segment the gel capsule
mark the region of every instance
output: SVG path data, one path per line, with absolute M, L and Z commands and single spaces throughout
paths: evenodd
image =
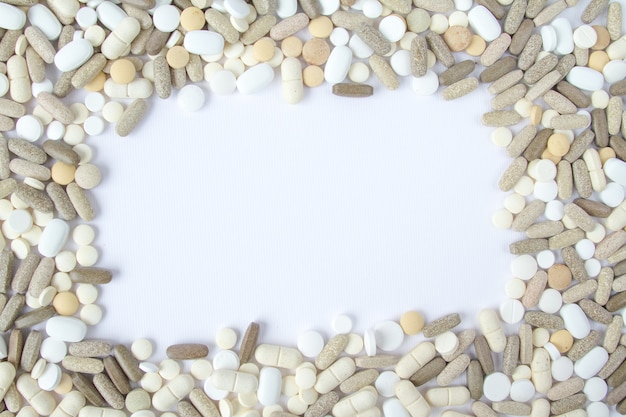
M 413 384 L 407 380 L 402 380 L 396 384 L 395 393 L 401 403 L 406 409 L 412 417 L 426 417 L 430 415 L 431 407 Z
M 212 384 L 215 388 L 236 393 L 251 393 L 257 390 L 258 384 L 258 379 L 254 375 L 243 372 L 240 372 L 229 369 L 217 369 L 212 374 L 210 378 Z
M 283 368 L 294 369 L 302 363 L 302 354 L 297 349 L 278 345 L 262 344 L 255 349 L 255 359 L 262 365 Z
M 395 371 L 398 376 L 403 379 L 408 378 L 435 357 L 436 351 L 434 344 L 430 342 L 422 342 L 401 358 L 395 366 Z

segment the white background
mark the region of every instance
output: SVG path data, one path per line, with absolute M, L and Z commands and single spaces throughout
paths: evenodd
M 243 330 L 252 319 L 262 325 L 261 340 L 294 345 L 298 333 L 311 327 L 329 335 L 333 316 L 344 311 L 353 317 L 359 332 L 382 320 L 397 319 L 408 309 L 420 310 L 429 321 L 450 312 L 460 312 L 466 325 L 473 325 L 479 308 L 499 306 L 505 282 L 510 278 L 508 244 L 518 236 L 493 228 L 490 215 L 502 205 L 503 195 L 496 184 L 509 159 L 490 142 L 491 129 L 481 126 L 480 117 L 491 99 L 483 89 L 454 102 L 414 95 L 407 78 L 398 91 L 387 91 L 372 78 L 376 95 L 365 100 L 331 96 L 328 85 L 307 92 L 303 102 L 295 107 L 282 102 L 279 79 L 260 95 L 219 97 L 210 94 L 202 111 L 191 114 L 180 111 L 173 100 L 152 100 L 145 120 L 129 138 L 117 138 L 112 133 L 89 140 L 97 148 L 96 163 L 103 167 L 104 180 L 93 195 L 97 209 L 97 243 L 102 255 L 99 265 L 114 270 L 113 282 L 101 288 L 100 304 L 104 306 L 105 318 L 89 335 L 128 343 L 139 337 L 150 337 L 162 353 L 169 344 L 187 341 L 211 343 L 218 328 L 230 326 Z

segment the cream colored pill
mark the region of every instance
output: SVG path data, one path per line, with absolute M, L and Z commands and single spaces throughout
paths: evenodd
M 212 384 L 217 389 L 239 393 L 247 393 L 254 392 L 258 386 L 258 380 L 256 376 L 242 372 L 234 371 L 230 369 L 215 369 L 210 378 Z
M 402 378 L 408 378 L 435 357 L 436 351 L 434 344 L 430 342 L 422 342 L 401 358 L 396 365 L 394 369 L 397 374 Z

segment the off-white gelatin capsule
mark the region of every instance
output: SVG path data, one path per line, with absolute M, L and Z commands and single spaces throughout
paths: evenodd
M 237 393 L 250 393 L 256 391 L 258 386 L 258 380 L 256 376 L 248 373 L 236 371 L 229 369 L 215 369 L 210 378 L 211 382 L 214 388 Z
M 431 408 L 424 398 L 413 384 L 407 380 L 402 380 L 396 384 L 395 391 L 396 396 L 412 417 L 426 417 L 430 415 Z
M 260 344 L 256 349 L 254 354 L 256 361 L 262 365 L 283 368 L 294 369 L 302 363 L 302 354 L 297 349 L 278 345 L 264 344 Z
M 484 309 L 479 314 L 479 322 L 481 330 L 487 341 L 491 350 L 496 353 L 503 352 L 506 346 L 506 337 L 502 328 L 501 322 L 496 311 L 491 309 Z
M 437 352 L 433 343 L 429 342 L 422 342 L 401 358 L 395 366 L 395 371 L 401 379 L 408 378 L 435 357 Z
M 288 104 L 295 104 L 301 101 L 304 94 L 302 74 L 302 66 L 298 58 L 291 57 L 286 57 L 281 65 L 281 73 L 283 97 Z
M 369 409 L 375 405 L 378 397 L 378 395 L 375 388 L 371 386 L 366 386 L 358 391 L 339 400 L 332 408 L 332 415 L 335 417 L 351 417 L 356 415 L 361 412 Z
M 354 360 L 349 357 L 342 357 L 336 361 L 328 368 L 321 372 L 318 376 L 315 385 L 315 390 L 321 394 L 324 394 L 329 392 L 335 388 L 355 372 L 356 368 Z
M 154 408 L 160 411 L 165 411 L 170 409 L 179 401 L 189 394 L 194 387 L 194 381 L 193 377 L 187 374 L 180 374 L 170 381 L 164 386 L 159 389 L 154 395 L 152 399 L 152 404 Z

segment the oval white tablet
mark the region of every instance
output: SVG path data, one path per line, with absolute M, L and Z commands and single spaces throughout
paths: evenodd
M 269 85 L 273 81 L 275 73 L 272 67 L 266 63 L 261 63 L 249 68 L 239 76 L 236 83 L 238 91 L 242 94 L 252 94 L 257 92 Z
M 187 33 L 184 38 L 183 45 L 186 50 L 191 53 L 201 55 L 214 55 L 222 53 L 224 46 L 224 39 L 222 35 L 216 32 L 207 30 L 195 30 Z
M 45 328 L 48 335 L 59 340 L 67 342 L 78 342 L 83 340 L 87 331 L 87 325 L 79 319 L 74 317 L 59 316 L 55 316 L 47 320 Z

